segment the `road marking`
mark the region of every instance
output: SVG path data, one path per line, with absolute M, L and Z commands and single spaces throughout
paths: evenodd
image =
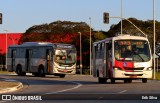
M 15 76 L 18 74 L 15 73 L 11 73 L 13 74 L 7 74 L 9 75 L 13 76 L 11 75 Z M 31 74 L 33 73 L 26 73 L 26 77 L 28 75 L 29 76 L 33 75 Z
M 128 90 L 124 90 L 117 93 L 119 93 L 120 94 L 126 92 Z
M 77 89 L 82 86 L 82 84 L 77 82 L 69 81 L 64 81 L 62 82 L 67 82 L 76 84 L 78 85 L 72 88 L 62 90 L 54 92 L 46 93 L 44 94 L 53 94 L 60 93 L 73 90 L 76 89 Z
M 6 101 L 0 101 L 0 103 L 4 103 L 8 101 Z

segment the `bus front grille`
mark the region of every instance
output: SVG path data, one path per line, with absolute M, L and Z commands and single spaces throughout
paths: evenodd
M 123 68 L 126 70 L 143 70 L 144 68 L 145 67 L 142 67 L 138 68 Z
M 70 73 L 74 70 L 61 69 L 58 69 L 58 72 L 65 73 Z
M 125 74 L 125 76 L 142 76 L 144 74 Z

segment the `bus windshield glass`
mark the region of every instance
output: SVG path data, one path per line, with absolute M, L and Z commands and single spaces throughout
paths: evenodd
M 146 62 L 150 60 L 150 51 L 149 46 L 147 41 L 143 40 L 118 40 L 114 42 L 114 52 L 115 58 L 116 60 L 125 61 L 143 62 Z
M 73 64 L 76 62 L 76 50 L 72 49 L 65 49 L 61 50 L 63 49 L 59 49 L 55 51 L 55 61 L 59 64 L 64 64 L 68 65 Z

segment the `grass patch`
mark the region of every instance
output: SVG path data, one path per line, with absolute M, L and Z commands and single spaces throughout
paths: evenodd
M 4 71 L 0 71 L 0 74 L 12 74 L 16 72 L 12 72 Z
M 160 72 L 156 72 L 156 80 L 160 80 Z

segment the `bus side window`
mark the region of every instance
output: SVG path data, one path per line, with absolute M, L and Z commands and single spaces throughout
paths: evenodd
M 98 46 L 95 46 L 95 58 L 98 58 Z
M 110 44 L 109 42 L 108 50 L 111 50 L 112 46 L 111 42 Z
M 109 43 L 108 50 L 108 56 L 111 57 L 112 57 L 112 45 L 113 44 Z
M 12 50 L 11 58 L 12 56 L 12 58 L 16 57 L 16 50 Z
M 9 47 L 8 52 L 8 53 L 7 57 L 10 58 L 11 58 L 11 49 Z

